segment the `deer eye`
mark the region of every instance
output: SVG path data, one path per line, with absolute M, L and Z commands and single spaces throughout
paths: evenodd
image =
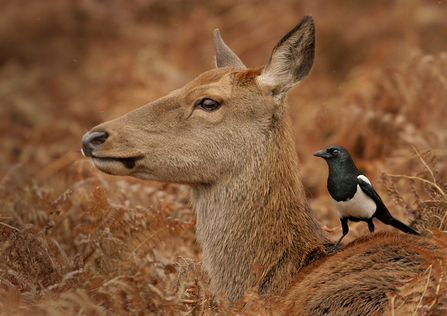
M 219 102 L 209 98 L 205 98 L 200 100 L 199 100 L 196 105 L 196 108 L 198 108 L 209 112 L 217 110 L 220 106 L 221 105 Z

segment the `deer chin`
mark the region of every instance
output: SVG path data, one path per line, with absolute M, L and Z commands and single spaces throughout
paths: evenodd
M 94 166 L 100 170 L 106 173 L 113 175 L 131 175 L 134 171 L 137 162 L 145 157 L 144 156 L 126 157 L 104 157 L 92 156 L 92 161 Z

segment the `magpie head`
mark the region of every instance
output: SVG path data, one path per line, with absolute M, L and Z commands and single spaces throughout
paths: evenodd
M 332 145 L 322 150 L 316 152 L 312 155 L 325 159 L 328 163 L 337 163 L 342 162 L 348 160 L 352 160 L 350 155 L 348 151 L 343 147 L 339 145 Z

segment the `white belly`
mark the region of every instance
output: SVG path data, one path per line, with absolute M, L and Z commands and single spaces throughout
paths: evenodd
M 339 202 L 333 199 L 333 202 L 339 217 L 342 218 L 353 216 L 352 217 L 369 219 L 373 216 L 376 210 L 376 203 L 367 195 L 363 192 L 359 185 L 357 185 L 357 191 L 353 198 L 347 201 L 343 202 Z

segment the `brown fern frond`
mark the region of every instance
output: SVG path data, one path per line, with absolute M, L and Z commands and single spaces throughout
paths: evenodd
M 443 247 L 441 248 L 447 249 L 447 234 L 439 229 L 438 228 L 434 228 L 433 231 L 433 240 L 439 245 Z
M 428 235 L 432 233 L 432 228 L 436 227 L 444 231 L 447 226 L 447 196 L 445 190 L 445 185 L 442 178 L 439 174 L 436 168 L 436 156 L 432 155 L 431 151 L 427 151 L 420 153 L 414 146 L 413 148 L 422 166 L 422 171 L 415 176 L 386 174 L 382 174 L 383 183 L 384 187 L 387 191 L 388 195 L 398 204 L 404 207 L 405 212 L 414 216 L 414 226 L 422 233 Z M 416 208 L 412 209 L 408 207 L 401 194 L 400 194 L 394 181 L 392 181 L 397 178 L 408 180 L 409 192 L 413 195 Z M 419 187 L 417 184 L 423 185 Z M 422 194 L 419 192 L 422 190 Z
M 59 213 L 63 210 L 67 211 L 71 206 L 72 208 L 73 202 L 74 202 L 72 197 L 73 195 L 73 188 L 70 188 L 64 192 L 53 201 L 49 203 L 48 204 L 49 215 L 51 215 L 54 213 Z
M 397 186 L 392 176 L 389 175 L 385 173 L 382 173 L 381 176 L 382 182 L 382 186 L 394 203 L 400 206 L 405 209 L 409 209 L 408 205 L 405 203 L 404 199 L 401 195 L 397 188 Z

